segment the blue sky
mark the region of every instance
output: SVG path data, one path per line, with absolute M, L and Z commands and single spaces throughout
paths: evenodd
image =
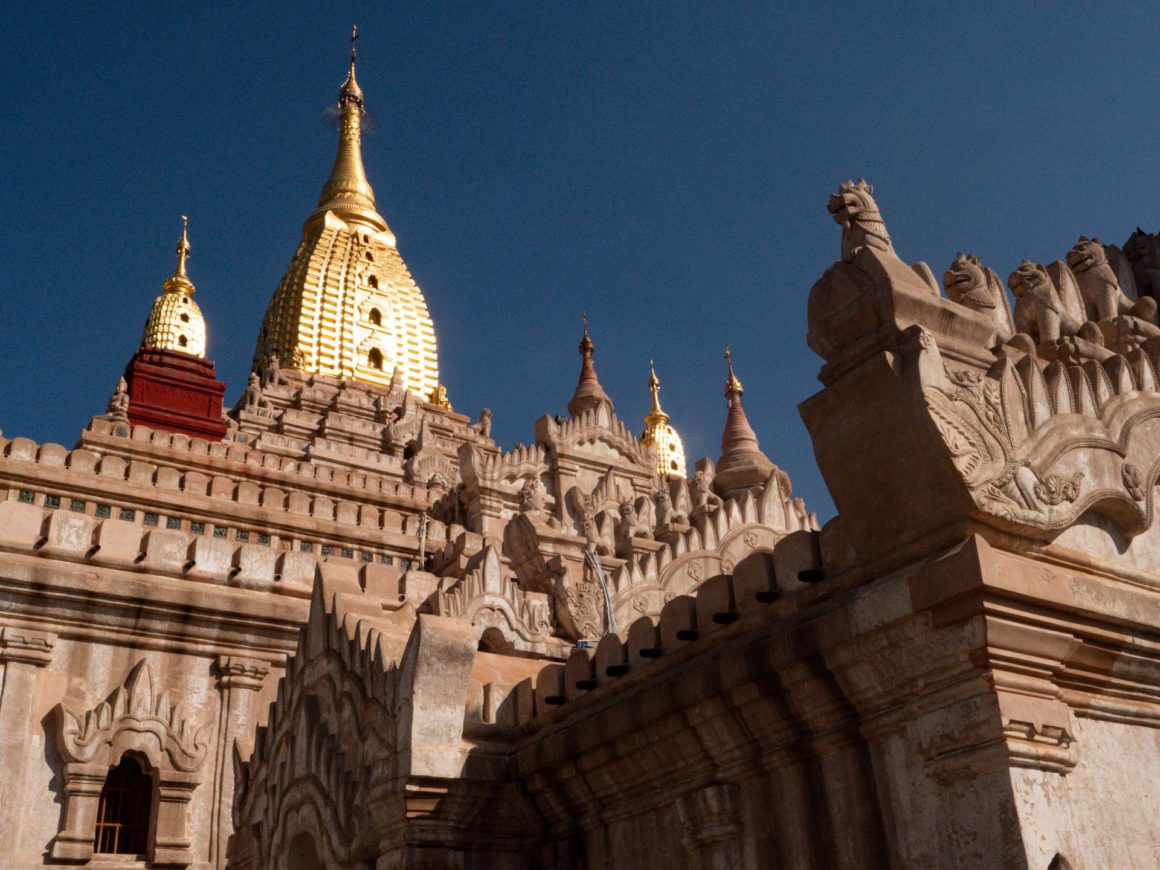
M 1160 230 L 1160 82 L 1154 5 L 935 4 L 521 3 L 196 5 L 12 4 L 0 37 L 0 378 L 3 434 L 69 443 L 103 404 L 137 344 L 148 307 L 171 269 L 180 213 L 190 215 L 192 277 L 209 326 L 209 351 L 233 401 L 241 392 L 265 305 L 289 261 L 333 159 L 335 131 L 322 120 L 343 78 L 350 23 L 361 25 L 359 78 L 378 126 L 363 150 L 377 198 L 435 318 L 443 376 L 455 407 L 473 415 L 490 405 L 500 444 L 530 441 L 537 416 L 562 412 L 575 384 L 580 313 L 589 312 L 601 381 L 634 428 L 647 410 L 647 360 L 655 356 L 664 402 L 692 457 L 716 456 L 724 415 L 722 350 L 732 344 L 750 418 L 766 451 L 823 519 L 834 513 L 795 406 L 818 389 L 819 360 L 805 346 L 808 289 L 838 254 L 840 233 L 825 211 L 826 197 L 842 179 L 870 179 L 900 255 L 942 272 L 959 249 L 975 253 L 1004 277 L 1024 258 L 1054 261 L 1083 233 L 1121 244 L 1135 226 Z

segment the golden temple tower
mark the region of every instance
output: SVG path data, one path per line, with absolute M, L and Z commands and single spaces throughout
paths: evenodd
M 644 419 L 645 427 L 640 439 L 642 446 L 656 445 L 657 461 L 656 472 L 663 477 L 686 477 L 686 465 L 683 444 L 677 432 L 671 425 L 669 416 L 661 407 L 659 400 L 660 383 L 650 359 L 650 375 L 648 385 L 651 395 L 651 409 Z
M 174 274 L 163 283 L 163 293 L 155 299 L 143 332 L 141 346 L 166 350 L 172 350 L 204 358 L 206 346 L 206 329 L 204 319 L 199 307 L 192 299 L 195 289 L 187 274 L 186 264 L 191 251 L 187 233 L 188 218 L 182 215 L 182 236 L 176 247 L 177 262 Z
M 396 367 L 407 390 L 426 400 L 439 385 L 435 332 L 424 298 L 397 250 L 395 237 L 376 208 L 374 192 L 366 176 L 361 155 L 361 126 L 364 114 L 363 94 L 355 75 L 357 29 L 352 34 L 350 69 L 339 93 L 340 128 L 336 158 L 315 209 L 306 220 L 300 244 L 267 309 L 255 352 L 254 369 L 259 371 L 272 361 L 304 372 L 389 386 Z

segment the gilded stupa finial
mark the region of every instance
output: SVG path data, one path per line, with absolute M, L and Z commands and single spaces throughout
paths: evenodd
M 182 234 L 175 248 L 176 262 L 174 272 L 162 285 L 163 293 L 154 300 L 142 337 L 142 346 L 177 351 L 204 358 L 206 338 L 204 319 L 196 302 L 191 298 L 195 292 L 195 288 L 188 275 L 187 262 L 192 250 L 188 236 L 188 216 L 182 215 Z
M 186 262 L 188 257 L 191 252 L 191 247 L 188 240 L 188 217 L 182 214 L 182 236 L 176 247 L 177 263 L 175 272 L 175 276 L 186 277 Z
M 640 439 L 642 446 L 656 445 L 656 472 L 663 477 L 684 477 L 686 473 L 685 458 L 682 440 L 670 423 L 669 415 L 662 409 L 659 399 L 660 382 L 655 370 L 654 361 L 650 359 L 650 372 L 648 384 L 651 395 L 651 409 L 644 419 L 645 427 Z
M 363 92 L 356 79 L 356 42 L 359 37 L 357 26 L 352 26 L 349 73 L 339 90 L 339 137 L 337 153 L 330 175 L 323 188 L 316 208 L 307 221 L 307 230 L 331 211 L 343 221 L 369 225 L 377 232 L 389 232 L 385 221 L 377 211 L 373 189 L 367 178 L 361 152 L 361 131 L 365 114 Z M 389 243 L 395 244 L 392 236 Z
M 173 274 L 163 284 L 163 290 L 168 293 L 180 293 L 186 295 L 191 295 L 195 292 L 195 288 L 188 276 L 187 269 L 187 262 L 192 250 L 188 236 L 188 216 L 182 215 L 182 230 L 181 237 L 175 248 L 176 264 Z
M 734 372 L 731 348 L 727 345 L 725 349 L 725 358 L 727 362 L 728 373 L 724 391 L 725 397 L 730 398 L 734 395 L 741 396 L 744 391 L 742 384 L 736 376 Z
M 359 37 L 358 25 L 352 25 L 350 41 L 350 63 L 348 76 L 340 90 L 340 105 L 347 101 L 356 101 L 361 108 L 363 93 L 356 80 L 356 66 L 357 54 L 356 43 Z
M 582 336 L 579 346 L 579 351 L 581 355 L 590 359 L 595 346 L 589 335 L 588 328 L 588 320 L 586 311 L 582 313 L 582 323 L 583 327 Z
M 666 422 L 669 418 L 667 413 L 663 411 L 659 401 L 659 396 L 660 382 L 655 370 L 654 360 L 650 358 L 650 373 L 648 381 L 648 385 L 651 395 L 651 406 L 649 414 L 645 418 L 647 424 L 655 420 L 659 422 Z

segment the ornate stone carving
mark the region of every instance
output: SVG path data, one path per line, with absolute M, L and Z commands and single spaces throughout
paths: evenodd
M 1074 335 L 1084 321 L 1082 304 L 1078 295 L 1078 289 L 1071 280 L 1056 288 L 1045 266 L 1025 260 L 1008 278 L 1008 284 L 1016 298 L 1014 321 L 1016 330 L 1030 335 L 1038 341 L 1055 341 L 1063 335 Z
M 694 474 L 689 483 L 689 489 L 692 506 L 689 518 L 694 519 L 705 514 L 718 510 L 723 504 L 722 499 L 712 491 L 712 473 L 703 469 L 698 469 Z
M 62 751 L 70 762 L 91 762 L 112 752 L 112 748 L 123 741 L 122 732 L 131 732 L 134 745 L 150 742 L 150 755 L 153 762 L 161 765 L 162 754 L 168 758 L 168 764 L 180 771 L 191 772 L 198 770 L 204 762 L 207 746 L 202 737 L 205 726 L 197 727 L 186 718 L 179 704 L 171 700 L 168 693 L 154 691 L 152 670 L 143 659 L 130 672 L 124 683 L 105 700 L 87 712 L 71 710 L 62 704 L 63 720 L 61 734 Z
M 1137 501 L 1143 501 L 1145 497 L 1145 490 L 1141 473 L 1136 465 L 1130 462 L 1124 462 L 1122 468 L 1122 477 L 1125 488 L 1131 497 Z
M 865 246 L 894 254 L 892 242 L 873 196 L 873 187 L 860 178 L 857 182 L 847 181 L 840 184 L 838 192 L 830 196 L 828 209 L 836 221 L 843 229 L 841 251 L 841 260 L 852 263 L 856 254 Z
M 1076 244 L 1067 254 L 1067 264 L 1076 276 L 1085 305 L 1087 319 L 1100 320 L 1112 318 L 1123 313 L 1131 313 L 1154 321 L 1156 310 L 1155 300 L 1148 299 L 1138 311 L 1135 304 L 1122 290 L 1117 275 L 1109 263 L 1104 245 L 1097 240 L 1081 236 Z
M 127 382 L 123 376 L 118 381 L 114 392 L 110 398 L 107 407 L 107 415 L 110 420 L 123 423 L 128 422 L 129 396 Z
M 560 564 L 556 584 L 557 615 L 563 635 L 574 640 L 596 640 L 603 636 L 608 629 L 607 615 L 603 592 L 593 567 L 587 564 L 579 579 L 574 579 Z
M 549 639 L 552 627 L 550 598 L 547 593 L 521 590 L 512 579 L 504 576 L 499 555 L 493 547 L 488 546 L 470 560 L 464 578 L 436 594 L 435 609 L 438 614 L 463 618 L 471 622 L 480 637 L 490 628 L 498 629 L 511 649 L 524 652 L 539 651 Z
M 470 428 L 483 438 L 490 438 L 490 434 L 492 422 L 492 413 L 490 409 L 485 407 L 481 410 L 479 420 Z
M 1157 426 L 1155 356 L 1160 355 L 1160 341 L 1152 342 L 1132 362 L 1113 354 L 1102 364 L 1091 360 L 1079 366 L 1015 355 L 1002 357 L 987 372 L 947 369 L 931 333 L 914 326 L 908 336 L 913 362 L 906 369 L 920 380 L 926 411 L 955 467 L 979 508 L 1001 519 L 1046 531 L 1064 528 L 1090 508 L 1106 513 L 1129 538 L 1145 528 L 1152 507 L 1149 481 L 1156 476 L 1152 441 L 1160 436 Z M 1055 422 L 1066 416 L 1067 426 Z
M 155 690 L 153 673 L 144 659 L 131 670 L 124 683 L 105 700 L 88 711 L 75 711 L 65 704 L 60 704 L 57 744 L 66 763 L 64 777 L 64 826 L 54 841 L 51 855 L 58 860 L 86 860 L 92 855 L 97 803 L 105 776 L 127 751 L 143 758 L 155 774 L 160 792 L 150 858 L 156 864 L 188 865 L 192 860 L 189 832 L 189 806 L 209 747 L 202 737 L 207 726 L 196 727 L 169 693 Z
M 978 257 L 959 252 L 944 275 L 944 285 L 948 296 L 952 301 L 983 314 L 994 321 L 997 341 L 1004 342 L 1014 334 L 1014 322 L 1007 295 L 997 274 L 991 269 L 982 267 Z

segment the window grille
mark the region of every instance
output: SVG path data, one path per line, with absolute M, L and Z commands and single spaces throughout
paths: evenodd
M 148 847 L 147 843 L 152 805 L 153 782 L 134 758 L 123 758 L 109 773 L 100 795 L 94 841 L 94 852 L 106 854 L 127 854 L 144 857 Z

